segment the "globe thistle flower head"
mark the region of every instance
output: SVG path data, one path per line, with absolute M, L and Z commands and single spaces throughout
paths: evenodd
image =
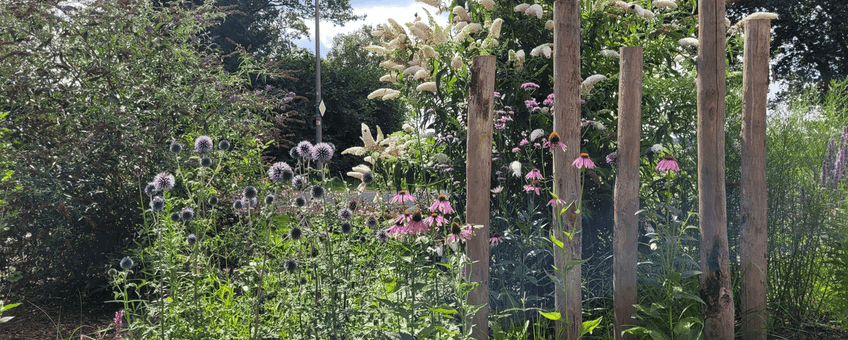
M 578 168 L 584 168 L 591 169 L 595 166 L 593 162 L 589 157 L 590 156 L 586 153 L 581 153 L 579 157 L 578 157 L 573 161 L 572 165 Z
M 370 215 L 372 216 L 368 216 L 366 220 L 366 226 L 371 229 L 375 229 L 378 227 L 379 223 L 379 222 L 376 216 Z
M 174 222 L 176 222 L 180 221 L 181 216 L 180 212 L 176 211 L 170 214 L 170 220 Z
M 269 194 L 265 196 L 264 201 L 266 205 L 271 205 L 273 204 L 275 200 L 275 196 L 271 194 Z
M 256 198 L 258 194 L 258 190 L 254 187 L 249 185 L 243 189 L 243 193 L 242 193 L 245 198 L 251 199 Z
M 200 153 L 204 153 L 212 151 L 214 144 L 211 138 L 207 136 L 203 135 L 195 138 L 194 146 L 195 152 Z
M 339 219 L 343 220 L 348 221 L 352 219 L 353 215 L 352 211 L 346 208 L 344 208 L 339 210 L 337 214 Z
M 349 200 L 347 205 L 347 209 L 348 209 L 352 212 L 356 210 L 358 206 L 358 205 L 357 201 L 353 200 Z
M 302 236 L 302 231 L 299 227 L 295 226 L 290 229 L 289 236 L 292 240 L 299 240 Z
M 297 152 L 302 158 L 311 159 L 313 152 L 313 146 L 310 142 L 306 141 L 302 141 L 295 147 L 297 150 Z
M 659 162 L 656 168 L 656 171 L 661 172 L 665 172 L 670 171 L 679 172 L 680 169 L 676 161 L 672 155 L 665 155 L 663 160 Z
M 334 152 L 334 148 L 330 144 L 326 143 L 318 143 L 312 148 L 311 158 L 316 161 L 321 162 L 327 162 L 331 160 L 333 156 Z
M 299 190 L 303 190 L 307 185 L 307 180 L 303 177 L 299 175 L 297 175 L 292 178 L 292 185 L 294 189 Z
M 168 173 L 164 172 L 156 175 L 153 180 L 153 183 L 157 192 L 160 191 L 168 191 L 174 188 L 175 182 L 175 177 Z
M 189 207 L 184 207 L 180 212 L 180 216 L 181 220 L 185 221 L 189 221 L 193 219 L 195 217 L 195 213 L 193 209 Z
M 240 210 L 244 208 L 244 202 L 240 199 L 238 199 L 233 202 L 233 209 L 236 210 Z
M 120 261 L 120 265 L 121 269 L 126 270 L 127 270 L 131 269 L 134 265 L 134 263 L 132 259 L 128 256 L 126 256 Z
M 223 139 L 219 141 L 218 145 L 218 149 L 222 151 L 229 151 L 231 147 L 231 143 L 227 140 L 225 139 Z
M 209 156 L 205 155 L 199 161 L 201 167 L 210 167 L 213 163 L 212 159 Z
M 271 181 L 277 183 L 290 181 L 294 176 L 293 172 L 291 168 L 287 163 L 283 162 L 277 162 L 272 164 L 268 171 L 268 174 Z
M 373 173 L 369 171 L 370 172 L 363 173 L 362 178 L 362 182 L 366 184 L 367 185 L 373 183 L 374 179 Z
M 289 154 L 293 159 L 297 159 L 301 158 L 301 156 L 298 151 L 296 147 L 294 147 L 290 149 Z
M 158 191 L 154 182 L 150 182 L 148 183 L 147 183 L 144 189 L 144 193 L 148 196 L 153 196 L 159 192 L 159 189 Z
M 155 211 L 159 211 L 163 210 L 165 205 L 165 201 L 162 197 L 158 196 L 154 197 L 153 197 L 150 203 L 150 205 L 151 209 Z
M 169 148 L 170 152 L 175 154 L 179 154 L 183 149 L 182 145 L 179 143 L 175 141 L 170 143 Z
M 294 200 L 297 207 L 301 207 L 301 208 L 305 206 L 307 202 L 305 197 L 302 195 L 297 195 Z
M 188 235 L 187 238 L 187 242 L 190 247 L 192 247 L 196 244 L 197 240 L 197 239 L 196 235 L 192 233 L 193 234 Z
M 207 203 L 210 205 L 217 205 L 219 201 L 217 197 L 217 196 L 212 195 L 214 196 L 210 196 L 207 200 Z
M 324 197 L 324 192 L 325 194 L 324 188 L 320 185 L 315 185 L 310 189 L 310 193 L 312 197 L 312 199 L 320 199 Z
M 389 236 L 387 231 L 381 229 L 376 232 L 376 236 L 377 240 L 381 242 L 384 242 L 388 241 Z
M 296 260 L 294 259 L 289 259 L 285 261 L 285 269 L 290 272 L 293 272 L 297 270 L 298 268 L 298 264 Z
M 347 234 L 349 234 L 352 230 L 352 226 L 349 222 L 345 222 L 343 223 L 342 223 L 340 228 L 342 233 Z

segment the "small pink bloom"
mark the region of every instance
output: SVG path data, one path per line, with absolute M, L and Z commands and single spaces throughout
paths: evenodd
M 551 199 L 547 204 L 547 206 L 562 207 L 563 207 L 566 205 L 565 201 L 564 201 L 560 199 Z
M 525 106 L 528 108 L 526 109 L 531 109 L 538 106 L 539 104 L 535 99 L 531 99 L 529 100 L 525 100 Z
M 396 195 L 391 199 L 391 203 L 395 203 L 404 204 L 407 202 L 411 202 L 415 201 L 415 199 L 412 195 L 408 194 L 407 194 L 405 190 L 400 190 L 397 195 Z
M 527 179 L 535 179 L 539 180 L 543 179 L 543 177 L 538 169 L 534 168 L 524 177 Z
M 454 209 L 452 208 L 445 195 L 439 195 L 437 199 L 432 203 L 429 209 L 433 212 L 440 210 L 443 214 L 447 214 L 454 213 Z
M 499 244 L 503 241 L 502 238 L 498 237 L 498 233 L 495 233 L 489 240 L 490 246 L 495 246 Z
M 665 155 L 663 160 L 659 162 L 655 170 L 659 172 L 672 171 L 679 172 L 680 170 L 678 165 L 676 161 L 672 155 Z
M 513 153 L 517 153 L 521 151 L 522 150 L 518 147 L 516 147 L 511 150 Z
M 420 210 L 416 210 L 411 216 L 411 220 L 408 226 L 409 231 L 413 234 L 418 234 L 426 232 L 430 229 L 423 221 L 422 215 Z
M 463 242 L 469 240 L 472 236 L 472 229 L 471 225 L 467 224 L 461 227 L 456 223 L 454 222 L 451 227 L 451 233 L 447 240 L 446 240 L 448 244 L 459 242 Z
M 534 184 L 529 184 L 524 186 L 524 191 L 527 192 L 531 192 L 535 191 L 536 195 L 540 195 L 541 193 L 541 188 Z
M 434 224 L 437 226 L 441 226 L 447 223 L 447 220 L 442 216 L 436 213 L 432 213 L 431 216 L 428 217 L 424 219 L 424 223 L 428 225 L 429 226 L 433 226 Z
M 578 167 L 576 168 L 580 168 L 587 167 L 585 168 L 590 169 L 594 168 L 594 164 L 590 158 L 589 157 L 587 153 L 581 153 L 579 157 L 572 163 L 572 165 Z
M 543 102 L 544 105 L 552 105 L 554 101 L 555 95 L 552 93 L 547 96 L 547 97 Z
M 409 222 L 412 218 L 412 214 L 408 212 L 406 212 L 403 214 L 398 216 L 395 221 L 396 224 L 404 224 Z
M 530 142 L 526 139 L 522 139 L 519 143 L 519 146 L 523 146 L 529 143 Z
M 502 95 L 498 92 L 496 91 L 492 94 L 494 94 L 494 98 L 500 98 L 501 96 Z
M 529 92 L 533 91 L 539 88 L 540 86 L 537 84 L 530 82 L 526 83 L 525 83 L 520 86 L 522 90 Z
M 606 161 L 608 164 L 612 164 L 616 162 L 617 158 L 617 153 L 615 152 L 610 152 L 606 157 Z

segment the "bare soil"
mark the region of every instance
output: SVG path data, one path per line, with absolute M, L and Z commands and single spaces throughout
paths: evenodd
M 84 335 L 89 339 L 111 339 L 113 331 L 104 331 L 111 328 L 116 311 L 120 310 L 121 306 L 116 303 L 105 303 L 114 298 L 108 290 L 88 296 L 80 295 L 34 301 L 30 301 L 23 296 L 7 295 L 2 298 L 8 303 L 20 302 L 20 305 L 3 313 L 3 316 L 15 316 L 8 322 L 0 325 L 0 340 L 59 339 L 79 339 L 80 335 Z

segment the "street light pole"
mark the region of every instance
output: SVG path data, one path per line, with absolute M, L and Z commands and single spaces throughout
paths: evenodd
M 316 140 L 316 144 L 322 142 L 322 116 L 320 108 L 320 104 L 322 103 L 321 92 L 321 67 L 320 46 L 319 23 L 319 0 L 315 0 L 315 45 L 316 67 Z

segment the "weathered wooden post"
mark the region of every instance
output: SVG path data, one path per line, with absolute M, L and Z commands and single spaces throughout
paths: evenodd
M 621 335 L 627 326 L 634 324 L 633 315 L 637 301 L 637 267 L 638 219 L 636 213 L 639 208 L 639 180 L 641 115 L 643 47 L 625 47 L 620 50 L 619 102 L 617 165 L 614 198 L 614 248 L 613 252 L 614 268 L 614 297 L 615 339 L 636 339 L 632 334 Z
M 554 237 L 564 243 L 564 247 L 554 246 L 554 262 L 556 267 L 564 271 L 564 275 L 560 277 L 564 286 L 557 285 L 555 289 L 555 307 L 565 321 L 557 324 L 557 339 L 579 339 L 582 320 L 581 265 L 576 265 L 566 269 L 568 261 L 581 258 L 582 238 L 582 227 L 580 217 L 577 212 L 581 190 L 579 169 L 569 164 L 580 155 L 580 121 L 581 117 L 580 96 L 581 83 L 580 66 L 580 8 L 578 0 L 556 0 L 554 4 L 554 86 L 555 100 L 554 129 L 568 149 L 563 151 L 557 148 L 554 152 L 554 193 L 567 203 L 573 203 L 564 214 L 560 214 L 560 209 L 554 205 L 554 217 L 555 227 L 552 228 Z
M 741 230 L 740 251 L 742 278 L 740 294 L 741 298 L 742 335 L 744 340 L 766 340 L 766 316 L 767 242 L 766 147 L 766 110 L 769 81 L 770 20 L 747 20 L 744 24 L 745 39 L 744 45 L 742 146 L 741 155 L 741 195 L 740 199 L 741 217 Z
M 466 325 L 473 328 L 473 336 L 477 339 L 488 339 L 488 326 L 487 319 L 489 298 L 488 294 L 489 286 L 489 223 L 493 129 L 494 91 L 496 60 L 494 56 L 477 56 L 472 60 L 468 120 L 467 159 L 466 167 L 467 185 L 467 195 L 466 222 L 473 225 L 482 225 L 483 228 L 475 230 L 475 235 L 466 243 L 466 254 L 473 262 L 470 269 L 470 280 L 480 284 L 468 295 L 468 303 L 474 305 L 485 305 L 471 320 L 467 320 Z
M 702 310 L 705 321 L 704 333 L 707 340 L 721 339 L 730 340 L 734 339 L 734 307 L 730 278 L 726 212 L 724 133 L 725 117 L 725 63 L 726 49 L 725 0 L 698 0 L 699 36 L 697 89 L 698 141 L 698 176 L 701 243 L 700 255 L 702 272 L 700 294 L 706 304 Z

